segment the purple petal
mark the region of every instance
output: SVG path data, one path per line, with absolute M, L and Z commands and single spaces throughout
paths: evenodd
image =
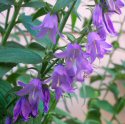
M 55 90 L 56 96 L 56 100 L 59 100 L 62 95 L 62 93 L 63 93 L 61 88 L 56 88 Z
M 28 120 L 29 116 L 31 112 L 31 108 L 29 103 L 27 99 L 25 97 L 24 99 L 23 97 L 21 106 L 22 114 L 25 120 Z
M 23 96 L 28 94 L 33 90 L 34 86 L 29 84 L 28 83 L 25 87 L 16 93 L 18 96 Z
M 14 116 L 13 114 L 14 118 L 13 116 L 14 122 L 15 122 L 20 114 L 21 110 L 21 99 L 23 98 L 20 98 L 17 102 L 14 108 Z
M 43 38 L 48 32 L 48 29 L 46 28 L 42 28 L 38 34 L 37 36 L 38 40 L 39 38 Z

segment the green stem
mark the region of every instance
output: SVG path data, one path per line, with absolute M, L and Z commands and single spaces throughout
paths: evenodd
M 61 34 L 63 30 L 67 21 L 70 14 L 75 5 L 77 1 L 78 0 L 75 0 L 69 8 L 68 12 L 66 13 L 61 23 L 60 22 L 59 30 Z M 56 42 L 56 44 L 54 46 L 53 51 L 55 51 L 55 49 L 59 40 L 59 35 L 57 35 Z
M 18 15 L 21 5 L 23 0 L 20 0 L 17 4 L 14 9 L 15 9 L 14 12 L 12 19 L 10 23 L 7 27 L 6 31 L 2 39 L 2 45 L 5 46 L 10 33 L 13 28 L 15 24 L 16 19 Z
M 57 104 L 57 102 L 54 98 L 54 100 L 49 110 L 49 111 L 45 117 L 42 123 L 43 124 L 48 124 L 48 122 L 50 119 L 50 112 L 52 112 L 55 108 Z
M 8 24 L 9 15 L 10 11 L 10 7 L 7 11 L 7 14 L 5 24 L 5 30 L 7 28 Z

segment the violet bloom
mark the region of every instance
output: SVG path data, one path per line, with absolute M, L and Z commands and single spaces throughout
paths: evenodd
M 44 107 L 44 112 L 46 112 L 47 113 L 49 109 L 50 97 L 50 92 L 48 88 L 47 87 L 43 87 L 43 94 L 44 98 L 43 99 L 44 103 L 43 101 Z
M 14 108 L 14 119 L 13 117 L 15 123 L 15 121 L 19 118 L 17 117 L 22 116 L 25 121 L 27 121 L 28 120 L 31 113 L 31 107 L 29 102 L 26 97 L 21 97 L 17 102 Z
M 33 27 L 33 30 L 39 30 L 39 32 L 37 36 L 37 38 L 42 38 L 47 34 L 48 34 L 50 39 L 54 42 L 55 45 L 56 41 L 56 34 L 59 34 L 60 35 L 58 28 L 58 18 L 56 14 L 51 15 L 49 12 L 44 19 L 42 23 L 43 24 L 38 25 L 40 26 Z
M 12 124 L 12 118 L 10 117 L 6 117 L 5 124 Z
M 112 13 L 107 12 L 103 12 L 102 8 L 100 4 L 97 4 L 95 7 L 94 11 L 93 12 L 93 22 L 97 29 L 97 31 L 98 29 L 100 34 L 101 32 L 103 33 L 104 33 L 104 37 L 105 38 L 106 37 L 106 33 L 110 33 L 112 35 L 117 35 L 117 34 L 114 28 L 113 23 L 110 18 L 110 17 Z M 103 34 L 101 34 L 102 37 L 103 35 Z M 103 28 L 103 32 L 102 32 L 102 31 Z M 101 31 L 100 30 L 101 28 Z
M 72 80 L 69 76 L 64 66 L 62 65 L 57 65 L 54 70 L 53 74 L 52 75 L 52 88 L 55 89 L 56 95 L 56 99 L 59 100 L 59 99 L 62 95 L 62 94 L 66 92 L 67 93 L 72 93 L 74 90 L 72 86 Z
M 25 84 L 21 82 L 19 82 L 20 85 L 24 87 L 24 88 L 17 92 L 17 95 L 22 96 L 29 95 L 29 102 L 31 105 L 32 110 L 32 114 L 35 118 L 37 116 L 38 112 L 38 107 L 40 100 L 42 100 L 44 104 L 45 107 L 48 106 L 49 103 L 45 101 L 43 100 L 46 100 L 46 96 L 48 100 L 49 96 L 50 97 L 49 91 L 45 93 L 44 94 L 45 90 L 44 92 L 44 87 L 42 86 L 43 82 L 39 79 L 34 79 L 32 80 L 31 80 L 29 84 Z M 47 103 L 47 105 L 45 104 Z
M 90 32 L 88 35 L 88 43 L 86 47 L 88 53 L 89 53 L 91 57 L 91 61 L 93 62 L 96 58 L 96 57 L 101 58 L 103 58 L 104 54 L 105 54 L 111 50 L 108 49 L 112 47 L 112 46 L 106 42 L 105 41 L 104 39 L 101 39 L 99 35 L 95 32 Z
M 108 10 L 111 12 L 115 12 L 116 13 L 121 14 L 121 8 L 124 7 L 124 3 L 120 0 L 108 0 L 106 1 L 108 6 Z
M 88 74 L 92 73 L 92 66 L 88 60 L 87 58 L 89 57 L 85 54 L 87 53 L 84 53 L 81 47 L 76 43 L 74 44 L 70 44 L 68 45 L 66 50 L 63 52 L 57 53 L 54 55 L 58 58 L 64 58 L 66 62 L 66 68 L 68 72 L 68 74 L 73 75 L 71 76 L 75 75 L 74 76 L 77 81 L 83 81 L 84 79 L 84 74 Z

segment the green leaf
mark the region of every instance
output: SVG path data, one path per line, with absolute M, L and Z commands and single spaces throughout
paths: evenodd
M 108 88 L 109 88 L 109 90 L 113 93 L 115 97 L 118 97 L 119 93 L 119 91 L 118 87 L 116 83 L 111 83 Z
M 13 41 L 8 41 L 6 45 L 6 47 L 19 48 L 23 48 L 25 47 L 20 44 Z
M 45 5 L 45 3 L 41 1 L 31 1 L 29 2 L 28 2 L 22 5 L 22 7 L 32 7 L 37 9 L 38 8 L 44 7 Z
M 52 12 L 54 13 L 60 11 L 60 10 L 65 8 L 65 7 L 70 5 L 71 3 L 75 1 L 76 0 L 57 0 L 57 1 L 53 8 Z
M 48 13 L 48 10 L 44 7 L 40 8 L 34 15 L 33 13 L 33 20 L 35 20 L 35 19 Z
M 68 113 L 64 111 L 59 108 L 56 108 L 54 111 L 57 117 L 70 117 L 72 116 Z
M 79 16 L 77 12 L 77 10 L 81 2 L 81 0 L 77 0 L 77 1 L 73 10 L 71 14 L 72 27 L 72 31 L 73 31 L 77 20 L 77 16 L 79 19 Z
M 119 42 L 118 41 L 114 41 L 112 44 L 114 49 L 116 49 L 120 47 L 119 44 Z
M 45 55 L 45 48 L 39 43 L 34 42 L 28 45 L 29 50 L 30 49 L 38 54 L 42 57 L 46 56 Z
M 72 118 L 65 121 L 67 124 L 82 124 L 84 123 L 76 118 Z
M 19 20 L 24 26 L 27 30 L 32 36 L 36 36 L 38 32 L 32 29 L 33 26 L 41 24 L 39 23 L 41 22 L 37 20 L 33 21 L 32 22 L 32 17 L 30 16 L 26 16 L 24 13 L 19 16 Z
M 10 5 L 14 4 L 14 0 L 0 0 L 0 4 Z
M 7 92 L 12 88 L 10 84 L 6 81 L 0 80 L 0 111 L 1 109 L 0 114 L 0 119 L 4 119 L 3 118 L 2 115 L 4 115 L 6 113 L 6 109 L 5 108 L 7 104 L 10 100 L 9 97 L 6 97 Z M 1 118 L 1 117 L 2 117 L 2 118 Z
M 100 96 L 100 91 L 96 89 L 86 85 L 83 85 L 80 89 L 80 96 L 83 98 L 98 98 L 96 97 Z
M 42 61 L 41 57 L 37 54 L 30 50 L 18 48 L 0 48 L 0 62 L 11 63 L 19 63 L 32 64 L 36 64 L 41 62 Z
M 3 11 L 8 9 L 12 7 L 10 5 L 0 4 L 0 13 L 3 12 Z
M 101 116 L 100 109 L 95 106 L 96 99 L 91 99 L 90 101 L 89 99 L 88 106 L 88 111 L 84 124 L 101 124 Z
M 12 69 L 16 64 L 8 63 L 0 63 L 0 77 L 1 79 L 4 75 L 6 73 Z
M 99 100 L 99 98 L 95 103 L 96 106 L 112 114 L 114 114 L 114 109 L 112 105 L 107 101 L 103 100 Z
M 53 122 L 54 120 L 55 124 L 68 124 L 59 119 L 55 117 L 53 117 Z
M 103 80 L 104 78 L 104 76 L 98 75 L 94 76 L 91 76 L 90 83 L 92 83 L 98 80 Z
M 116 115 L 117 114 L 118 114 L 122 111 L 125 106 L 125 98 L 122 98 L 122 97 L 118 99 L 116 104 L 114 106 Z

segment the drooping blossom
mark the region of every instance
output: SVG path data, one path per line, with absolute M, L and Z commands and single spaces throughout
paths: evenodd
M 43 24 L 38 25 L 40 26 L 33 27 L 33 30 L 38 30 L 39 32 L 37 36 L 37 38 L 43 38 L 44 36 L 48 34 L 49 38 L 54 42 L 52 43 L 56 43 L 56 35 L 59 34 L 60 35 L 58 28 L 58 18 L 56 14 L 51 15 L 49 12 L 45 17 L 42 23 Z
M 106 3 L 107 3 L 108 9 L 110 12 L 114 12 L 118 14 L 121 14 L 121 8 L 124 7 L 124 2 L 123 4 L 122 0 L 107 0 Z
M 112 14 L 113 13 L 105 12 L 104 12 L 100 4 L 97 4 L 95 7 L 94 11 L 93 12 L 93 24 L 96 26 L 97 30 L 101 31 L 99 32 L 102 37 L 103 35 L 104 39 L 106 37 L 106 33 L 108 33 L 112 35 L 117 35 L 117 33 L 114 28 L 113 23 L 110 17 Z M 103 34 L 101 34 L 101 32 L 104 33 L 104 37 Z
M 111 50 L 110 49 L 112 46 L 109 44 L 103 39 L 101 39 L 99 35 L 95 32 L 90 32 L 88 35 L 88 43 L 86 47 L 87 51 L 88 54 L 89 52 L 91 59 L 92 63 L 96 58 L 96 57 L 100 58 L 104 58 L 102 57 Z
M 70 75 L 74 75 L 75 79 L 78 81 L 83 81 L 84 79 L 84 74 L 88 74 L 92 73 L 92 66 L 87 58 L 88 58 L 86 53 L 84 53 L 81 47 L 81 46 L 76 43 L 74 44 L 68 44 L 67 49 L 63 52 L 57 53 L 54 55 L 58 58 L 64 58 L 66 62 L 66 67 L 67 71 L 70 71 L 68 72 Z
M 31 113 L 31 109 L 32 111 L 31 106 L 27 98 L 25 97 L 21 97 L 17 102 L 14 108 L 14 118 L 13 116 L 14 122 L 19 118 L 17 117 L 22 116 L 25 121 L 27 121 L 28 120 Z
M 72 81 L 73 81 L 69 75 L 68 74 L 65 67 L 62 65 L 57 65 L 54 69 L 54 71 L 52 75 L 52 88 L 55 89 L 56 95 L 56 99 L 59 100 L 59 99 L 62 95 L 64 93 L 72 93 L 74 90 L 72 86 Z
M 10 117 L 6 117 L 5 124 L 12 124 L 12 118 Z
M 36 79 L 31 80 L 29 84 L 25 84 L 21 82 L 18 83 L 22 86 L 23 86 L 23 90 L 22 88 L 21 90 L 17 92 L 17 95 L 22 96 L 28 95 L 28 99 L 31 106 L 32 112 L 32 116 L 36 117 L 38 113 L 38 107 L 40 100 L 43 101 L 44 105 L 45 108 L 47 107 L 48 108 L 50 97 L 49 99 L 50 95 L 49 90 L 43 88 L 45 87 L 43 86 L 44 84 L 41 80 L 36 78 Z M 48 110 L 48 109 L 44 109 L 46 110 L 45 112 L 49 111 Z M 48 101 L 45 100 L 48 99 Z

